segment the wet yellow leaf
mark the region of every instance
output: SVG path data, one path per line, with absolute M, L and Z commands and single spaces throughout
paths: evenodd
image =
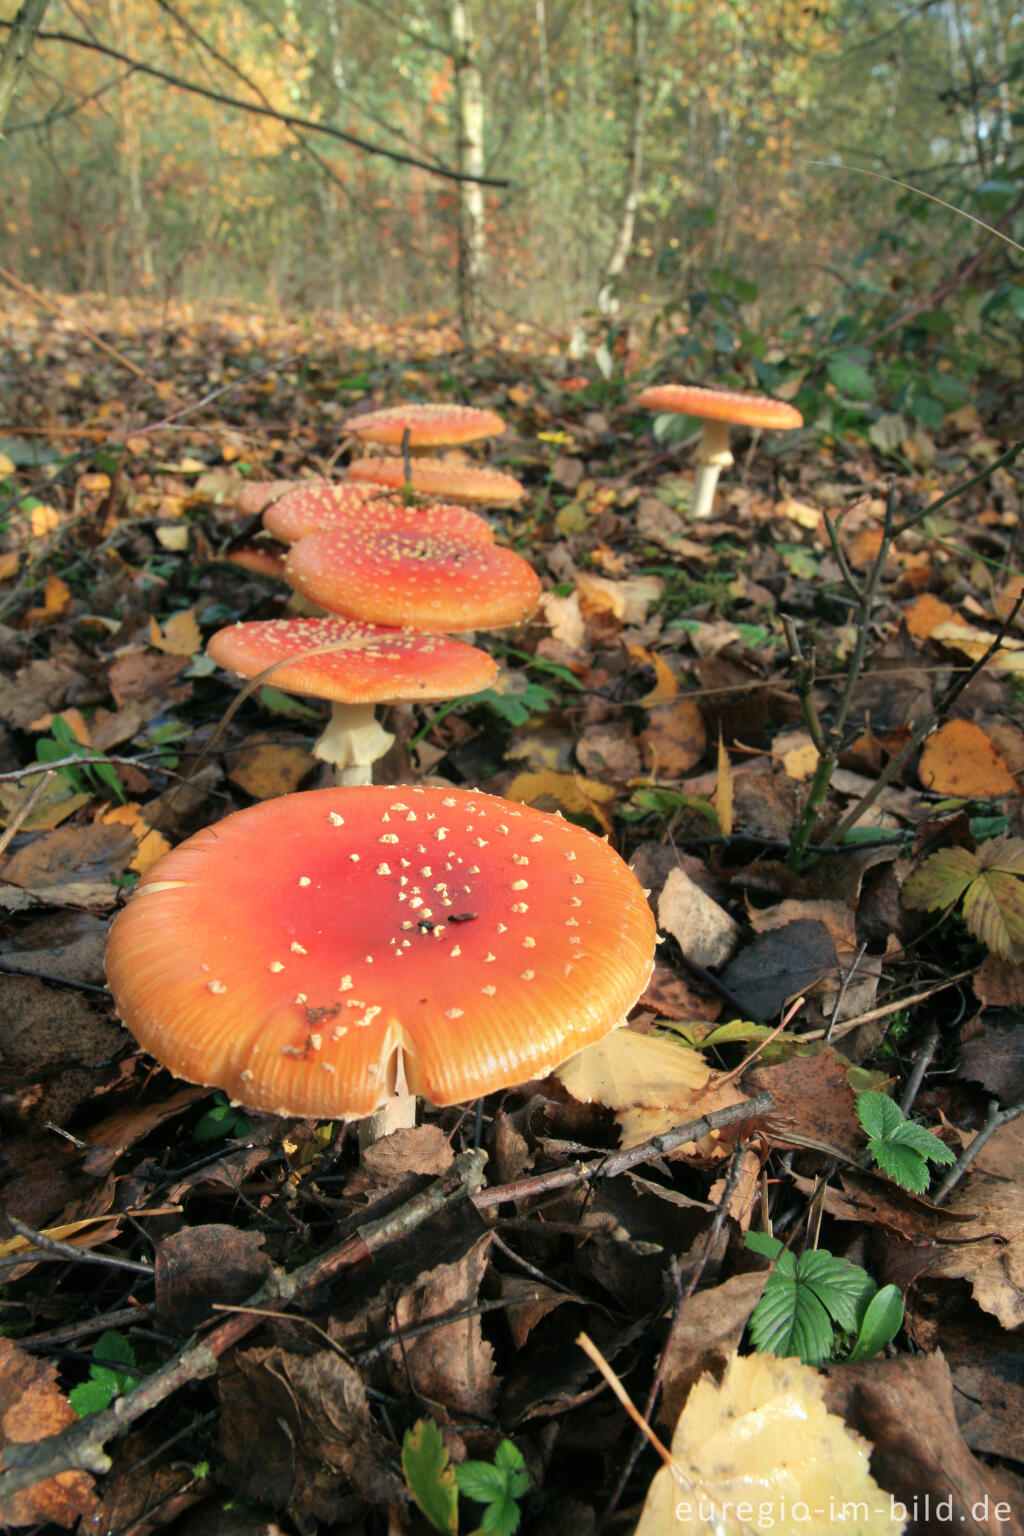
M 893 1515 L 893 1501 L 870 1477 L 870 1445 L 824 1407 L 822 1379 L 814 1369 L 795 1360 L 760 1354 L 732 1358 L 720 1385 L 706 1374 L 692 1389 L 676 1427 L 671 1446 L 672 1466 L 664 1466 L 653 1478 L 635 1536 L 703 1536 L 710 1530 L 729 1536 L 751 1531 L 801 1532 L 803 1536 L 830 1536 L 847 1525 L 847 1511 L 857 1511 L 852 1524 L 861 1536 L 899 1536 L 905 1525 Z

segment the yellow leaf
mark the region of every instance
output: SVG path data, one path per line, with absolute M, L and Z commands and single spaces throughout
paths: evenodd
M 662 655 L 648 651 L 644 646 L 629 645 L 630 658 L 654 667 L 656 683 L 654 688 L 636 701 L 641 706 L 649 709 L 664 705 L 672 701 L 678 695 L 678 683 L 674 674 Z
M 190 532 L 188 525 L 183 523 L 177 525 L 157 527 L 156 536 L 161 547 L 173 552 L 183 552 L 188 548 Z
M 780 504 L 780 512 L 786 519 L 795 523 L 799 526 L 811 530 L 819 530 L 823 525 L 823 514 L 819 509 L 807 503 L 791 498 L 787 498 Z
M 41 1235 L 57 1241 L 74 1242 L 78 1235 L 99 1225 L 118 1223 L 121 1218 L 118 1212 L 81 1219 L 46 1229 L 41 1229 Z M 31 1239 L 19 1235 L 0 1242 L 0 1258 L 5 1258 L 23 1253 L 37 1252 L 37 1248 Z
M 54 508 L 41 504 L 31 509 L 30 517 L 31 532 L 34 537 L 40 538 L 53 531 L 60 526 L 61 519 L 59 514 Z
M 1006 762 L 982 727 L 969 720 L 953 719 L 938 729 L 926 742 L 919 761 L 918 776 L 924 787 L 945 795 L 998 797 L 1017 793 L 1017 784 Z
M 16 576 L 19 568 L 20 560 L 20 554 L 16 551 L 0 552 L 0 581 L 6 581 Z
M 170 844 L 160 832 L 152 829 L 144 819 L 138 803 L 130 802 L 125 805 L 114 807 L 106 811 L 99 819 L 105 824 L 122 824 L 128 826 L 135 836 L 138 844 L 137 851 L 128 868 L 142 875 L 159 858 L 170 849 Z
M 580 775 L 545 769 L 537 772 L 524 772 L 517 775 L 505 792 L 509 799 L 533 805 L 543 798 L 552 799 L 565 810 L 575 814 L 594 814 L 594 806 L 602 807 L 615 800 L 616 787 Z
M 52 574 L 48 576 L 44 592 L 44 606 L 40 608 L 32 608 L 25 615 L 24 623 L 28 626 L 37 626 L 51 623 L 63 616 L 71 602 L 71 592 L 66 583 L 58 577 Z
M 814 1369 L 797 1361 L 761 1354 L 732 1358 L 720 1386 L 707 1374 L 692 1388 L 673 1435 L 670 1466 L 662 1467 L 653 1480 L 634 1536 L 705 1536 L 709 1530 L 732 1536 L 755 1529 L 828 1536 L 850 1524 L 862 1536 L 899 1536 L 905 1525 L 893 1512 L 893 1502 L 872 1479 L 869 1467 L 870 1445 L 824 1407 L 822 1379 Z
M 162 630 L 154 617 L 150 618 L 149 642 L 153 647 L 167 654 L 177 656 L 191 656 L 201 649 L 201 637 L 194 610 L 190 608 L 172 616 Z
M 16 472 L 16 467 L 12 460 L 5 454 L 0 453 L 0 475 L 7 476 Z
M 726 836 L 731 836 L 733 829 L 733 779 L 729 757 L 720 730 L 719 734 L 715 802 L 715 806 L 721 833 Z

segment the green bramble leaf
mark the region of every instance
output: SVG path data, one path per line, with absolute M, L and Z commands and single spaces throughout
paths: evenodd
M 927 1164 L 923 1158 L 911 1149 L 894 1145 L 880 1138 L 874 1138 L 868 1141 L 868 1149 L 875 1163 L 897 1184 L 910 1192 L 919 1194 L 925 1191 L 930 1180 Z
M 776 1239 L 762 1233 L 746 1233 L 746 1247 L 775 1260 L 775 1267 L 749 1320 L 750 1340 L 755 1350 L 783 1356 L 798 1356 L 807 1364 L 820 1364 L 832 1356 L 835 1346 L 834 1323 L 845 1333 L 858 1336 L 876 1290 L 874 1280 L 860 1267 L 825 1250 L 808 1250 L 797 1259 Z
M 879 1167 L 900 1186 L 914 1193 L 921 1193 L 927 1188 L 930 1178 L 928 1163 L 949 1164 L 955 1162 L 955 1155 L 933 1134 L 905 1117 L 899 1107 L 884 1094 L 868 1091 L 859 1094 L 856 1101 L 856 1111 L 861 1125 L 868 1137 L 868 1151 Z
M 68 1395 L 69 1403 L 80 1420 L 88 1415 L 105 1410 L 110 1404 L 115 1394 L 108 1386 L 94 1379 L 90 1379 L 72 1389 Z
M 437 1425 L 430 1419 L 420 1419 L 403 1437 L 402 1466 L 407 1486 L 414 1502 L 431 1525 L 444 1536 L 458 1536 L 458 1496 L 454 1471 Z
M 891 1144 L 909 1148 L 927 1160 L 938 1164 L 951 1165 L 956 1161 L 954 1152 L 932 1133 L 913 1121 L 906 1120 L 893 1133 L 889 1139 Z
M 106 1409 L 114 1398 L 132 1389 L 138 1380 L 138 1371 L 117 1371 L 116 1363 L 134 1367 L 136 1363 L 134 1350 L 129 1340 L 122 1334 L 114 1330 L 106 1330 L 98 1337 L 91 1352 L 98 1359 L 115 1365 L 91 1363 L 89 1380 L 72 1389 L 69 1395 L 69 1402 L 79 1418 Z
M 1024 840 L 998 836 L 981 845 L 976 854 L 962 848 L 944 848 L 927 858 L 905 883 L 900 898 L 906 907 L 924 910 L 951 907 L 963 898 L 963 917 L 969 931 L 992 953 L 1012 962 L 1024 956 Z
M 512 1536 L 518 1528 L 521 1516 L 516 1500 L 529 1489 L 529 1476 L 522 1455 L 512 1441 L 504 1440 L 497 1447 L 493 1464 L 480 1461 L 467 1461 L 454 1468 L 459 1492 L 485 1507 L 480 1529 L 500 1536 Z
M 916 871 L 908 877 L 901 891 L 901 901 L 905 907 L 927 911 L 954 905 L 963 895 L 980 872 L 981 867 L 977 855 L 964 848 L 952 847 L 941 849 L 928 857 Z

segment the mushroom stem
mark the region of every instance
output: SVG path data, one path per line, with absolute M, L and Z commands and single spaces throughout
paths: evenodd
M 701 441 L 696 458 L 697 469 L 695 474 L 691 516 L 692 520 L 705 520 L 710 517 L 718 478 L 722 468 L 731 466 L 734 461 L 729 446 L 730 423 L 724 420 L 708 419 L 704 423 Z
M 400 1049 L 393 1057 L 395 1080 L 392 1094 L 376 1111 L 360 1120 L 358 1131 L 360 1151 L 364 1152 L 386 1136 L 397 1130 L 414 1128 L 416 1123 L 416 1097 L 410 1090 L 405 1074 L 403 1053 Z
M 314 756 L 335 766 L 338 783 L 342 785 L 363 785 L 372 783 L 372 766 L 392 745 L 394 737 L 382 727 L 376 718 L 373 703 L 348 704 L 334 701 L 329 723 L 313 748 Z

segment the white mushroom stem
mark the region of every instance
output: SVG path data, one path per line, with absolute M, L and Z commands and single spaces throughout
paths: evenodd
M 371 703 L 352 704 L 333 702 L 330 722 L 313 748 L 313 755 L 335 767 L 339 785 L 364 785 L 372 783 L 372 766 L 387 752 L 395 738 L 381 726 L 375 715 L 375 706 Z
M 397 1050 L 394 1060 L 395 1081 L 389 1098 L 372 1114 L 360 1120 L 358 1130 L 359 1144 L 361 1153 L 394 1131 L 416 1127 L 416 1098 L 409 1088 L 405 1075 L 403 1051 Z
M 691 514 L 692 520 L 705 520 L 710 518 L 717 481 L 722 468 L 731 466 L 734 460 L 729 447 L 729 438 L 731 425 L 728 421 L 707 419 L 704 423 L 701 441 L 696 457 L 696 468 Z

